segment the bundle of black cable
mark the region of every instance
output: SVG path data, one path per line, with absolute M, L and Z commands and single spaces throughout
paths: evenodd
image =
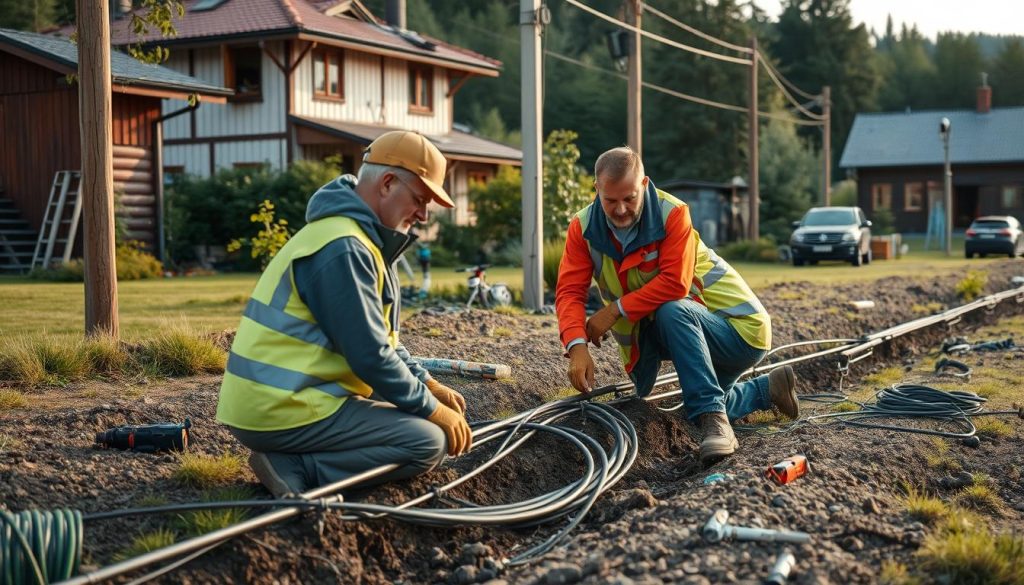
M 59 509 L 51 511 L 27 511 L 12 513 L 0 510 L 0 583 L 17 585 L 34 583 L 40 585 L 70 578 L 78 572 L 82 554 L 82 514 L 77 510 Z

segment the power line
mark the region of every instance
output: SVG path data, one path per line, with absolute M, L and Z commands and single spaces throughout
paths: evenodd
M 806 99 L 812 99 L 816 100 L 820 98 L 820 94 L 816 95 L 811 94 L 801 89 L 782 75 L 778 70 L 773 67 L 767 59 L 764 59 L 763 54 L 761 60 L 765 64 L 766 68 L 770 69 L 781 81 L 784 84 L 797 94 Z
M 747 54 L 752 54 L 754 50 L 749 47 L 739 46 L 717 38 L 684 23 L 653 7 L 646 3 L 642 4 L 644 10 L 653 14 L 690 33 L 700 37 L 708 41 L 732 50 Z
M 817 120 L 823 120 L 827 117 L 822 114 L 817 114 L 807 109 L 787 91 L 776 76 L 772 68 L 767 66 L 767 60 L 758 52 L 760 62 L 765 64 L 765 70 L 768 72 L 769 76 L 782 93 L 785 98 L 799 111 L 808 117 Z
M 747 107 L 733 105 L 683 93 L 648 82 L 642 82 L 643 87 L 687 101 L 725 110 L 744 113 L 749 111 Z M 559 60 L 573 64 L 591 70 L 599 72 L 626 80 L 626 75 L 594 65 L 585 62 L 553 51 L 545 50 L 545 54 Z M 807 126 L 821 126 L 822 122 L 797 119 L 789 115 L 770 112 L 758 111 L 759 118 L 776 119 Z
M 752 65 L 752 60 L 715 53 L 680 43 L 659 35 L 645 31 L 639 28 L 614 18 L 583 4 L 577 0 L 564 0 L 569 4 L 608 22 L 635 33 L 675 48 L 715 59 L 749 66 Z

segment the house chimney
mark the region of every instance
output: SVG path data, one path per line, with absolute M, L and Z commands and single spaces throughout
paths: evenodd
M 406 0 L 386 0 L 385 11 L 385 19 L 388 24 L 400 30 L 407 30 L 406 13 Z
M 976 109 L 977 113 L 986 114 L 990 112 L 992 103 L 992 92 L 991 88 L 987 83 L 987 73 L 982 72 L 982 84 L 977 90 L 977 102 Z

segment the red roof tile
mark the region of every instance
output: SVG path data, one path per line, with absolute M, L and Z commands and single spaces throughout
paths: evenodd
M 131 34 L 129 18 L 116 20 L 111 25 L 112 44 L 123 45 L 138 42 L 158 41 L 164 44 L 193 44 L 206 38 L 239 36 L 258 37 L 259 33 L 270 34 L 303 34 L 319 36 L 432 58 L 477 68 L 495 71 L 501 67 L 500 62 L 463 48 L 454 46 L 434 39 L 426 39 L 436 45 L 434 50 L 420 47 L 387 28 L 345 16 L 329 16 L 321 12 L 339 3 L 335 1 L 313 0 L 227 0 L 212 10 L 193 12 L 189 9 L 199 0 L 187 0 L 185 17 L 173 19 L 178 34 L 174 38 L 163 39 L 156 30 L 140 39 Z

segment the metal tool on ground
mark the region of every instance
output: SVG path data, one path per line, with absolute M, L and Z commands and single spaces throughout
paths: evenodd
M 768 468 L 765 473 L 766 477 L 780 485 L 784 485 L 789 483 L 806 474 L 808 470 L 808 465 L 805 456 L 799 455 L 795 455 L 779 462 Z
M 716 543 L 726 540 L 765 541 L 773 542 L 806 543 L 810 541 L 810 534 L 801 532 L 735 526 L 728 523 L 729 517 L 728 511 L 724 509 L 717 509 L 709 518 L 702 529 L 702 535 L 705 541 L 712 543 Z
M 189 430 L 192 425 L 190 419 L 186 418 L 184 424 L 172 423 L 163 423 L 135 426 L 121 426 L 96 434 L 95 442 L 98 447 L 108 449 L 131 450 L 144 453 L 153 453 L 163 451 L 183 451 L 188 448 L 189 436 Z
M 502 364 L 494 364 L 439 358 L 413 357 L 420 365 L 432 374 L 458 374 L 468 376 L 474 376 L 486 379 L 504 379 L 512 377 L 510 366 Z
M 766 585 L 784 585 L 786 582 L 795 564 L 795 557 L 789 549 L 783 549 L 778 556 L 776 562 L 768 576 L 763 583 Z

